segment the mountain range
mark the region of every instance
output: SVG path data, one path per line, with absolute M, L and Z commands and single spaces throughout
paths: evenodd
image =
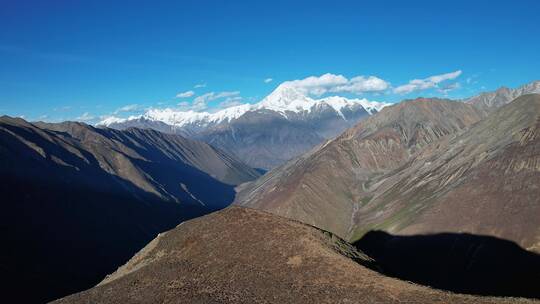
M 252 167 L 267 170 L 274 168 L 308 151 L 317 145 L 340 134 L 363 119 L 378 112 L 390 104 L 359 99 L 352 99 L 336 96 L 314 99 L 292 85 L 284 82 L 269 95 L 256 104 L 244 104 L 224 109 L 214 113 L 176 110 L 172 109 L 149 109 L 144 114 L 127 118 L 108 117 L 97 125 L 120 129 L 131 127 L 154 129 L 166 133 L 179 134 L 209 143 L 234 154 Z M 524 94 L 540 93 L 540 81 L 536 81 L 514 89 L 503 87 L 493 92 L 488 92 L 463 100 L 466 103 L 473 105 L 486 113 Z
M 30 123 L 18 118 L 3 116 L 0 120 L 0 191 L 2 198 L 0 217 L 3 249 L 0 255 L 0 269 L 4 300 L 13 299 L 17 302 L 41 302 L 93 286 L 107 274 L 113 271 L 159 233 L 173 227 L 182 221 L 225 207 L 235 198 L 234 186 L 256 178 L 260 174 L 225 152 L 204 143 L 152 130 L 130 129 L 122 131 L 93 127 L 82 123 L 68 122 L 58 124 Z M 25 289 L 32 285 L 32 293 Z
M 171 109 L 150 109 L 145 114 L 124 119 L 110 117 L 97 124 L 118 129 L 124 129 L 129 127 L 150 128 L 169 133 L 180 134 L 209 143 L 234 154 L 254 168 L 269 169 L 305 152 L 326 139 L 336 136 L 362 119 L 379 111 L 389 104 L 359 99 L 350 99 L 336 96 L 319 99 L 313 99 L 292 85 L 285 83 L 277 87 L 272 93 L 256 104 L 244 104 L 224 109 L 214 113 L 189 111 L 185 112 Z
M 460 131 L 477 122 L 483 117 L 482 112 L 470 105 L 449 100 L 431 99 L 422 98 L 403 102 L 386 108 L 376 115 L 364 120 L 338 137 L 324 144 L 276 169 L 272 170 L 256 181 L 241 187 L 237 200 L 238 204 L 269 211 L 288 217 L 331 231 L 344 238 L 349 238 L 354 221 L 354 216 L 363 204 L 368 202 L 372 195 L 367 189 L 375 177 L 387 173 L 404 165 L 408 159 L 418 151 L 442 137 Z
M 484 111 L 488 112 L 497 109 L 497 108 L 510 102 L 519 96 L 527 94 L 540 93 L 540 81 L 534 81 L 514 89 L 506 87 L 502 87 L 496 90 L 497 91 L 483 93 L 464 100 L 464 102 L 471 104 L 479 108 Z
M 540 251 L 539 219 L 536 215 L 540 213 L 540 193 L 537 186 L 540 182 L 538 150 L 540 146 L 539 128 L 540 116 L 540 94 L 521 95 L 487 115 L 483 107 L 448 100 L 422 99 L 408 101 L 386 108 L 376 115 L 365 120 L 336 138 L 314 149 L 305 155 L 269 172 L 259 179 L 241 187 L 236 204 L 260 209 L 305 222 L 337 234 L 352 241 L 360 239 L 369 231 L 378 230 L 402 234 L 418 234 L 448 232 L 463 232 L 490 235 L 514 241 L 528 250 Z

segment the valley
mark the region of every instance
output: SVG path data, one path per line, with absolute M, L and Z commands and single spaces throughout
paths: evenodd
M 179 297 L 188 302 L 263 303 L 270 298 L 277 302 L 358 303 L 390 303 L 398 299 L 418 303 L 500 303 L 533 302 L 540 297 L 536 284 L 540 270 L 538 222 L 539 207 L 538 126 L 540 119 L 540 94 L 524 94 L 489 111 L 473 103 L 433 98 L 418 98 L 387 107 L 360 122 L 336 137 L 319 144 L 306 153 L 257 177 L 257 172 L 239 164 L 232 185 L 237 185 L 234 206 L 181 224 L 169 231 L 163 232 L 130 260 L 92 289 L 61 299 L 58 303 L 101 303 L 161 301 L 167 302 Z M 105 132 L 144 132 L 136 128 L 123 131 L 101 129 Z M 203 168 L 208 172 L 217 166 Z
M 21 0 L 0 3 L 0 303 L 43 304 L 325 304 L 540 304 L 540 42 L 540 0 L 455 1 L 245 1 L 188 0 L 176 1 L 51 1 Z

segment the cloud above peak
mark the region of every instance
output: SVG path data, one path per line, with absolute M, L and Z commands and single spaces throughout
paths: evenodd
M 349 78 L 340 74 L 326 73 L 319 76 L 310 76 L 306 78 L 286 81 L 276 86 L 275 92 L 279 98 L 306 100 L 305 95 L 316 99 L 326 94 L 347 97 L 351 94 L 359 95 L 366 93 L 364 97 L 377 96 L 394 99 L 399 96 L 422 90 L 432 89 L 432 93 L 447 96 L 452 92 L 472 82 L 472 80 L 459 82 L 455 79 L 462 75 L 461 69 L 453 72 L 434 75 L 421 79 L 412 79 L 408 83 L 395 87 L 388 81 L 372 75 L 360 75 Z M 203 112 L 212 113 L 229 108 L 239 106 L 240 110 L 250 107 L 251 103 L 266 101 L 258 96 L 241 96 L 239 91 L 209 91 L 192 89 L 176 94 L 177 101 L 174 110 L 184 112 Z M 148 111 L 140 105 L 130 104 L 117 109 L 108 115 L 116 115 L 123 114 L 123 116 L 138 114 Z M 94 120 L 93 116 L 88 113 L 84 113 L 77 120 L 85 121 Z M 275 83 L 272 78 L 261 79 L 263 83 Z M 157 104 L 161 107 L 155 109 L 163 108 L 165 104 L 171 104 L 172 100 Z M 205 83 L 199 83 L 196 88 L 206 87 Z M 287 86 L 296 90 L 286 90 Z M 237 109 L 230 109 L 231 113 Z M 286 89 L 280 91 L 280 87 Z
M 383 91 L 389 88 L 390 84 L 384 80 L 374 76 L 357 76 L 350 79 L 347 84 L 339 86 L 329 91 L 332 92 L 337 92 L 335 93 L 344 92 L 348 92 L 358 94 L 366 92 L 376 92 Z
M 212 92 L 206 93 L 197 97 L 193 100 L 192 107 L 191 109 L 194 111 L 201 111 L 207 109 L 208 107 L 207 103 L 211 101 L 223 98 L 238 97 L 240 93 L 239 91 L 224 91 L 222 92 Z
M 458 70 L 453 72 L 437 75 L 432 76 L 422 79 L 414 79 L 410 81 L 407 84 L 399 86 L 393 89 L 393 92 L 397 94 L 407 94 L 415 91 L 428 89 L 438 87 L 439 83 L 449 80 L 452 80 L 458 77 L 462 74 L 462 70 Z
M 348 93 L 359 94 L 369 92 L 374 92 L 383 91 L 389 88 L 390 84 L 384 80 L 374 76 L 357 76 L 349 79 L 342 75 L 327 73 L 320 76 L 312 76 L 299 80 L 286 81 L 282 84 L 289 86 L 292 86 L 306 94 L 318 96 L 328 93 Z
M 75 119 L 84 122 L 88 122 L 94 120 L 96 117 L 92 115 L 88 112 L 86 112 L 84 113 Z
M 124 112 L 132 112 L 136 111 L 141 110 L 142 107 L 140 105 L 136 104 L 130 104 L 128 105 L 127 105 L 117 109 L 114 113 L 114 114 L 118 114 Z
M 244 104 L 243 99 L 241 96 L 233 96 L 231 97 L 227 97 L 224 101 L 220 102 L 218 106 L 220 109 L 224 109 L 227 108 Z
M 191 97 L 195 95 L 195 92 L 191 90 L 183 92 L 177 94 L 176 97 L 177 98 L 187 98 Z

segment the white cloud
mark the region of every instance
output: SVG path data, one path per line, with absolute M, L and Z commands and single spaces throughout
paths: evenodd
M 461 88 L 461 86 L 459 82 L 454 82 L 456 83 L 451 83 L 443 86 L 439 88 L 438 87 L 438 91 L 446 95 L 451 91 Z
M 191 90 L 183 92 L 177 94 L 176 97 L 177 98 L 187 98 L 191 97 L 195 95 L 195 92 Z
M 220 98 L 236 96 L 237 96 L 241 93 L 238 91 L 225 91 L 223 92 L 217 93 L 212 100 Z
M 238 91 L 226 91 L 222 92 L 212 92 L 206 93 L 197 97 L 193 100 L 192 107 L 191 109 L 195 111 L 199 111 L 203 110 L 207 108 L 207 104 L 208 102 L 222 98 L 232 97 L 239 96 L 240 92 Z
M 53 109 L 54 111 L 58 111 L 63 112 L 72 110 L 73 107 L 71 106 L 61 106 L 63 107 L 58 107 Z
M 273 81 L 273 79 L 271 78 L 266 78 L 265 80 L 264 78 L 264 83 L 269 83 Z
M 132 112 L 142 109 L 140 108 L 142 107 L 137 104 L 130 104 L 117 109 L 115 112 L 114 110 L 114 114 L 118 114 L 122 112 Z
M 476 73 L 478 74 L 474 74 L 467 78 L 466 79 L 466 83 L 469 84 L 476 84 L 478 83 L 478 79 L 480 75 L 480 74 Z
M 389 86 L 389 83 L 377 77 L 373 76 L 367 76 L 369 77 L 361 76 L 356 76 L 358 77 L 351 78 L 346 85 L 338 86 L 330 90 L 330 92 L 347 92 L 354 93 L 358 94 L 364 92 L 377 92 L 386 90 Z
M 187 111 L 191 109 L 192 109 L 191 103 L 187 101 L 182 101 L 177 104 L 178 108 L 183 111 Z
M 385 90 L 390 87 L 389 83 L 375 76 L 358 76 L 348 79 L 342 75 L 337 75 L 329 73 L 319 76 L 312 76 L 299 80 L 288 81 L 283 83 L 285 85 L 291 85 L 307 94 L 319 96 L 326 93 L 330 92 L 339 93 L 337 92 L 360 94 L 366 92 L 376 92 Z
M 81 121 L 85 122 L 90 121 L 95 119 L 96 118 L 89 113 L 90 112 L 86 112 L 84 113 L 80 116 L 75 119 Z
M 219 108 L 221 108 L 222 109 L 240 105 L 243 104 L 243 98 L 240 96 L 233 96 L 235 97 L 230 97 L 226 98 L 223 102 L 219 103 Z
M 421 79 L 414 79 L 410 81 L 406 84 L 394 88 L 393 92 L 399 94 L 407 94 L 415 91 L 438 87 L 438 84 L 444 81 L 454 79 L 458 77 L 462 74 L 462 70 L 457 70 L 457 71 L 449 73 L 431 76 L 427 78 Z
M 207 84 L 205 83 L 199 83 L 201 84 L 197 84 L 193 87 L 196 88 L 203 88 L 207 86 Z

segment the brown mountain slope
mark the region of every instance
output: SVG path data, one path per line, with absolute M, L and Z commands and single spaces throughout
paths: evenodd
M 355 213 L 356 237 L 371 229 L 383 229 L 390 232 L 404 234 L 433 233 L 447 231 L 490 235 L 514 241 L 525 248 L 540 252 L 540 94 L 522 96 L 502 107 L 468 130 L 456 137 L 442 140 L 424 149 L 399 169 L 376 180 L 370 189 L 373 198 Z
M 367 189 L 374 178 L 391 171 L 402 165 L 417 151 L 442 137 L 456 133 L 479 121 L 484 115 L 472 106 L 463 103 L 436 99 L 417 99 L 401 103 L 384 109 L 379 113 L 361 122 L 337 138 L 313 150 L 305 155 L 271 171 L 256 181 L 242 186 L 235 202 L 237 204 L 265 210 L 313 225 L 347 238 L 354 223 L 352 214 L 370 199 L 372 194 Z
M 223 207 L 232 202 L 235 194 L 232 184 L 248 180 L 258 174 L 230 156 L 206 144 L 154 131 L 133 129 L 122 131 L 98 129 L 81 123 L 33 124 L 20 119 L 0 117 L 0 236 L 3 240 L 0 255 L 0 283 L 3 300 L 26 303 L 39 303 L 91 287 L 129 258 L 160 232 L 171 228 L 183 221 Z M 28 286 L 32 286 L 32 292 L 28 292 Z
M 386 277 L 359 264 L 372 265 L 372 261 L 353 247 L 332 234 L 292 221 L 259 211 L 235 207 L 231 207 L 216 213 L 183 223 L 174 229 L 160 235 L 125 265 L 94 288 L 59 300 L 54 303 L 532 303 L 533 301 L 519 299 L 487 298 L 450 294 Z

